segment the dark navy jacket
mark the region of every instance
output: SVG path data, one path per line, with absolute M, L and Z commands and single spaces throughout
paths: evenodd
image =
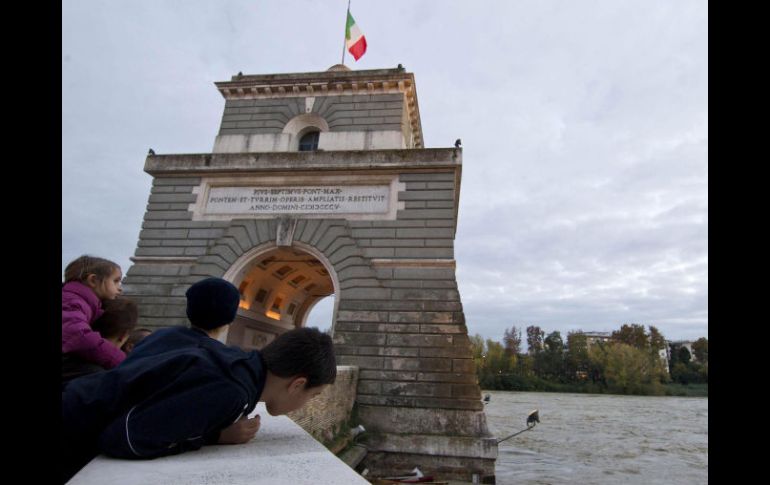
M 62 445 L 65 456 L 80 455 L 80 462 L 87 456 L 89 460 L 99 452 L 118 458 L 153 458 L 198 449 L 205 444 L 216 443 L 222 430 L 255 408 L 264 387 L 266 372 L 261 356 L 257 351 L 246 352 L 223 344 L 195 328 L 174 327 L 160 330 L 143 339 L 119 366 L 111 370 L 74 379 L 64 387 L 62 395 L 63 440 Z

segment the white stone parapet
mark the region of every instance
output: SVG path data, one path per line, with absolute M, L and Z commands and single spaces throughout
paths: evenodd
M 151 460 L 126 460 L 110 458 L 100 454 L 69 481 L 69 485 L 177 485 L 222 485 L 327 484 L 352 485 L 369 483 L 305 431 L 286 416 L 273 417 L 268 414 L 262 402 L 250 416 L 259 414 L 261 418 L 261 427 L 255 438 L 247 444 L 205 446 L 199 450 Z

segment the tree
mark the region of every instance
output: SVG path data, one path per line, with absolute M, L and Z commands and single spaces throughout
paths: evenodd
M 670 377 L 666 370 L 665 366 L 666 364 L 664 359 L 661 360 L 660 351 L 666 348 L 666 340 L 660 332 L 655 326 L 649 325 L 649 343 L 650 357 L 653 371 L 661 382 L 667 382 Z
M 535 354 L 541 352 L 543 349 L 543 341 L 545 333 L 539 326 L 530 325 L 526 328 L 528 351 L 531 354 Z
M 521 353 L 521 330 L 516 327 L 517 326 L 513 326 L 509 329 L 505 329 L 503 341 L 506 352 L 509 356 L 513 356 L 517 355 Z
M 543 378 L 550 379 L 559 379 L 564 377 L 564 364 L 563 353 L 564 347 L 562 338 L 559 331 L 554 331 L 547 336 L 544 341 L 544 350 L 535 355 L 535 365 L 538 372 Z
M 565 364 L 566 374 L 569 380 L 579 380 L 587 377 L 589 363 L 587 337 L 582 331 L 568 332 L 567 339 L 567 349 L 565 357 Z
M 609 390 L 626 394 L 634 394 L 645 393 L 646 390 L 651 389 L 656 393 L 660 393 L 661 389 L 656 370 L 652 365 L 647 351 L 624 343 L 614 343 L 603 349 L 605 354 L 598 356 L 604 365 L 604 373 Z
M 639 324 L 623 324 L 620 330 L 613 332 L 611 336 L 614 341 L 626 344 L 639 349 L 645 350 L 649 348 L 649 341 L 643 325 Z
M 679 383 L 687 385 L 693 383 L 701 382 L 702 377 L 698 370 L 698 365 L 688 364 L 682 362 L 678 362 L 672 367 L 671 376 L 672 380 Z
M 656 353 L 660 350 L 665 348 L 666 344 L 665 339 L 658 329 L 653 325 L 648 326 L 649 330 L 649 341 L 651 350 Z
M 681 363 L 686 365 L 690 363 L 691 359 L 691 355 L 688 349 L 684 346 L 680 346 L 677 351 L 677 359 L 678 363 Z
M 487 370 L 495 374 L 499 374 L 510 371 L 512 360 L 506 354 L 504 348 L 501 343 L 487 338 L 486 345 L 487 348 L 486 361 Z
M 546 351 L 550 353 L 556 354 L 560 354 L 563 352 L 564 346 L 562 338 L 559 331 L 554 331 L 547 336 L 544 341 L 544 346 Z
M 696 360 L 701 363 L 708 363 L 708 341 L 705 337 L 701 337 L 692 344 L 693 354 Z

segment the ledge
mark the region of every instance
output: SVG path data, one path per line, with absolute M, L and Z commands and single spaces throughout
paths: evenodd
M 321 483 L 332 483 L 342 485 L 369 485 L 367 481 L 286 416 L 273 417 L 268 414 L 263 403 L 259 403 L 253 414 L 261 415 L 261 428 L 253 440 L 243 445 L 229 445 L 205 446 L 199 450 L 151 460 L 119 460 L 100 455 L 93 460 L 69 481 L 69 485 L 137 485 L 175 485 L 190 484 L 213 485 L 273 485 L 278 483 L 315 485 Z
M 428 149 L 349 150 L 298 152 L 222 153 L 150 155 L 145 160 L 144 172 L 152 175 L 173 174 L 241 173 L 246 172 L 251 173 L 263 171 L 282 171 L 291 172 L 315 170 L 342 171 L 388 169 L 412 170 L 444 168 L 459 169 L 462 164 L 462 148 L 432 148 Z

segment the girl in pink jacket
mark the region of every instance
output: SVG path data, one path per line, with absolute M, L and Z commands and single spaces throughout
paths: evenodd
M 103 313 L 101 301 L 115 299 L 121 292 L 122 272 L 120 266 L 113 262 L 105 259 L 84 255 L 71 262 L 65 269 L 65 282 L 62 288 L 62 353 L 72 353 L 86 360 L 108 369 L 116 366 L 125 359 L 126 355 L 117 347 L 91 328 L 91 323 Z

